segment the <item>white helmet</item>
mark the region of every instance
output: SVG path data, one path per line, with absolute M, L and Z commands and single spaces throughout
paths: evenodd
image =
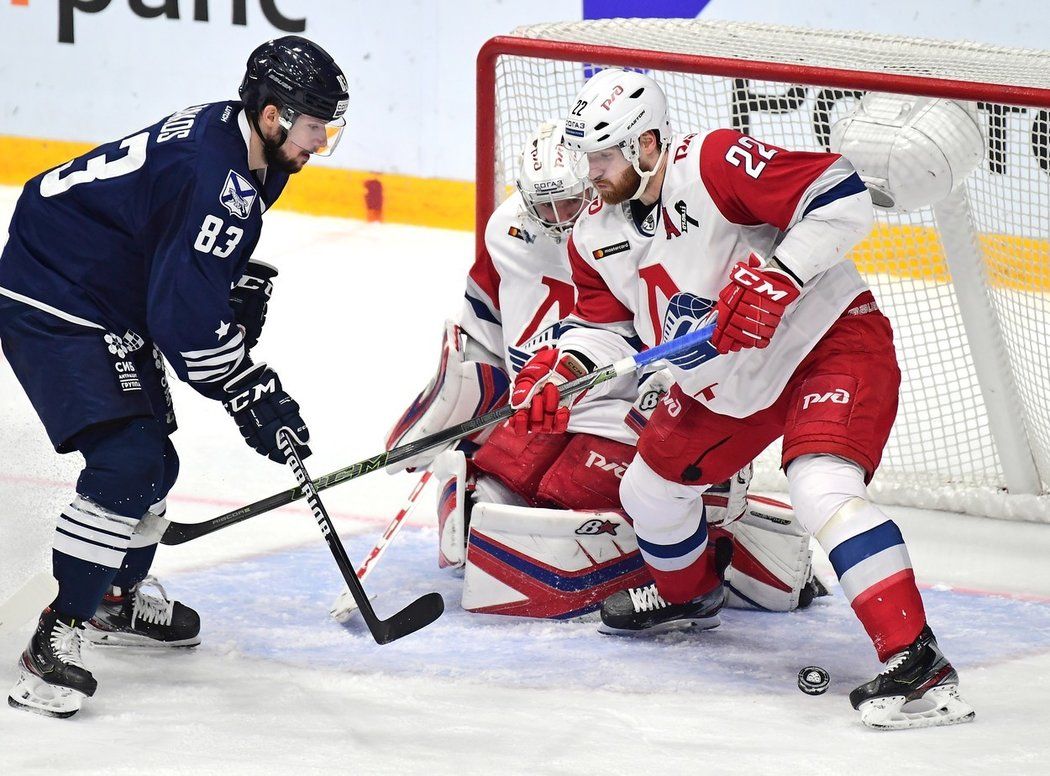
M 640 152 L 638 138 L 646 130 L 658 131 L 661 148 L 661 159 L 671 141 L 671 128 L 666 97 L 660 86 L 649 76 L 637 72 L 611 68 L 599 72 L 589 79 L 577 95 L 565 124 L 565 144 L 571 149 L 585 153 L 616 147 L 620 148 L 624 156 L 642 178 L 642 184 L 635 196 L 640 194 L 649 178 L 660 165 L 659 159 L 653 171 L 642 171 L 639 166 Z
M 526 205 L 526 215 L 558 242 L 571 230 L 578 217 L 593 198 L 593 190 L 588 180 L 586 158 L 564 146 L 560 122 L 549 121 L 540 125 L 528 142 L 522 154 L 517 186 Z

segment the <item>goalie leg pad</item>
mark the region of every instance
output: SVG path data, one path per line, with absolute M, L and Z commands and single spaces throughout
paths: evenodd
M 743 516 L 748 505 L 747 498 L 747 492 L 753 473 L 753 465 L 749 463 L 730 479 L 710 487 L 703 494 L 703 502 L 707 521 L 709 526 L 727 526 Z
M 743 517 L 727 527 L 734 540 L 734 552 L 732 562 L 726 573 L 725 583 L 728 591 L 727 605 L 736 608 L 745 608 L 783 612 L 798 608 L 800 594 L 812 575 L 812 554 L 809 537 L 794 517 L 794 511 L 788 504 L 760 496 L 750 496 L 748 508 Z
M 544 475 L 537 492 L 538 499 L 566 509 L 617 510 L 621 508 L 619 493 L 620 483 L 629 463 L 634 456 L 634 446 L 589 434 L 574 434 L 568 444 Z
M 502 368 L 488 363 L 465 360 L 462 344 L 463 335 L 458 326 L 450 321 L 446 321 L 440 362 L 437 373 L 401 416 L 388 435 L 386 443 L 386 450 L 411 442 L 495 409 L 504 403 L 509 393 L 509 380 Z M 432 449 L 388 467 L 388 471 L 392 473 L 405 469 L 411 470 L 428 465 L 440 450 Z M 467 439 L 480 443 L 486 432 L 481 431 Z
M 438 565 L 442 568 L 448 567 L 461 568 L 465 560 L 465 541 L 467 497 L 467 467 L 465 455 L 459 450 L 449 450 L 438 455 L 431 464 L 431 471 L 439 484 L 437 505 L 439 546 Z
M 478 449 L 472 460 L 478 470 L 499 480 L 517 494 L 535 506 L 539 505 L 538 492 L 542 479 L 573 438 L 569 434 L 542 434 L 538 433 L 521 436 L 515 434 L 509 425 L 505 424 L 496 428 L 486 442 Z
M 480 503 L 474 507 L 470 526 L 462 602 L 463 608 L 472 612 L 542 618 L 565 619 L 596 611 L 604 599 L 621 590 L 648 584 L 651 578 L 639 554 L 633 531 L 623 515 L 616 512 L 587 512 Z

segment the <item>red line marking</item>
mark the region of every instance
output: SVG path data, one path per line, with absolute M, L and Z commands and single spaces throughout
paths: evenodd
M 200 504 L 219 507 L 236 507 L 243 506 L 245 502 L 226 498 L 180 494 L 169 494 L 167 500 L 176 503 L 185 503 Z M 73 491 L 75 487 L 74 483 L 21 475 L 4 474 L 0 474 L 0 482 L 8 482 L 18 484 L 25 484 Z M 333 519 L 341 521 L 357 521 L 372 524 L 386 525 L 390 520 L 384 516 L 330 512 Z M 304 514 L 312 514 L 307 506 L 298 504 L 292 504 L 273 510 L 285 509 Z M 431 525 L 429 521 L 418 522 L 406 519 L 405 526 L 425 527 Z

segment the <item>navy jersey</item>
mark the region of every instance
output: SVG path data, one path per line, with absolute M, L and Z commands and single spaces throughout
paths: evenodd
M 180 377 L 211 398 L 222 397 L 222 385 L 246 357 L 242 333 L 235 323 L 229 300 L 232 284 L 240 277 L 259 239 L 263 213 L 282 192 L 288 175 L 270 168 L 263 183 L 248 169 L 248 125 L 240 103 L 231 101 L 189 107 L 121 140 L 104 145 L 28 181 L 10 222 L 9 238 L 0 258 L 0 294 L 48 311 L 71 322 L 97 327 L 126 337 L 152 339 Z

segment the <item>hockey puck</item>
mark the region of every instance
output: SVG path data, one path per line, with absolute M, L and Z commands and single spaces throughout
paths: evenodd
M 801 691 L 810 695 L 818 695 L 822 694 L 827 690 L 830 680 L 830 674 L 824 669 L 817 666 L 807 666 L 800 670 L 798 674 L 798 686 Z

